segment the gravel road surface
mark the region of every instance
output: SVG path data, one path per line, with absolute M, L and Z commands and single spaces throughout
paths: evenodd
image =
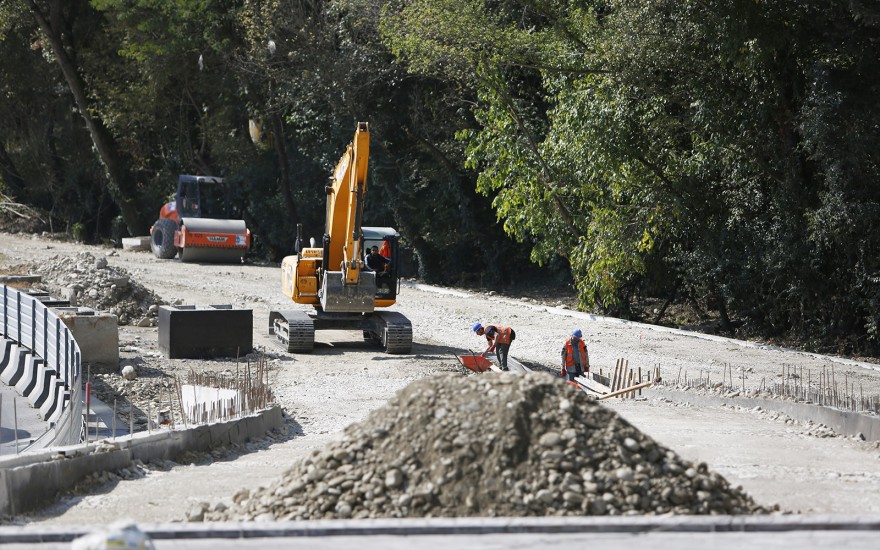
M 254 309 L 254 343 L 270 362 L 272 384 L 278 401 L 292 419 L 290 436 L 279 441 L 256 442 L 248 451 L 152 471 L 144 478 L 110 482 L 64 498 L 41 513 L 19 519 L 36 528 L 49 525 L 86 525 L 128 518 L 141 522 L 183 521 L 189 509 L 201 502 L 229 501 L 238 489 L 269 485 L 298 459 L 331 440 L 349 423 L 360 420 L 411 381 L 443 372 L 465 373 L 453 355 L 483 348 L 484 342 L 469 330 L 474 321 L 507 323 L 517 330 L 511 356 L 531 366 L 556 367 L 561 343 L 573 328 L 581 327 L 589 344 L 593 368 L 612 369 L 616 358 L 627 358 L 631 367 L 647 370 L 659 365 L 666 382 L 700 373 L 720 381 L 728 367 L 751 388 L 779 379 L 785 365 L 815 372 L 831 367 L 866 394 L 880 394 L 880 373 L 875 365 L 602 318 L 561 308 L 553 296 L 542 303 L 513 296 L 430 287 L 411 282 L 405 285 L 394 308 L 413 322 L 414 344 L 410 355 L 390 356 L 365 347 L 359 334 L 340 331 L 317 332 L 314 353 L 293 355 L 281 352 L 267 333 L 269 310 L 296 307 L 281 294 L 279 268 L 274 265 L 209 265 L 157 259 L 150 254 L 64 242 L 36 236 L 0 234 L 0 268 L 26 263 L 38 264 L 85 250 L 129 272 L 133 278 L 166 301 L 197 305 L 230 304 Z M 639 400 L 610 400 L 605 402 L 636 426 L 689 460 L 706 462 L 734 485 L 740 485 L 761 504 L 796 513 L 849 514 L 880 514 L 880 450 L 877 443 L 832 436 L 821 430 L 744 408 L 683 405 L 663 398 L 663 391 L 651 389 Z M 165 359 L 158 351 L 157 328 L 120 326 L 121 358 L 171 373 L 229 368 L 229 362 Z

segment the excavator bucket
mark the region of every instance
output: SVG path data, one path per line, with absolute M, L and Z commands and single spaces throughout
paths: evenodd
M 178 245 L 181 250 L 181 260 L 185 262 L 213 262 L 236 263 L 242 262 L 250 246 L 250 233 L 243 220 L 232 220 L 205 218 L 182 218 Z
M 358 313 L 372 313 L 375 308 L 375 297 L 377 290 L 375 272 L 361 271 L 358 284 L 352 285 L 344 283 L 342 271 L 328 271 L 323 279 L 323 284 L 321 298 L 321 306 L 325 312 Z

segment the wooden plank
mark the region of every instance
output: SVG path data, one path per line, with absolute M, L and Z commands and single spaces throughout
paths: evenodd
M 620 378 L 622 366 L 622 359 L 618 358 L 616 362 L 615 367 L 614 375 L 612 379 L 612 383 L 611 387 L 612 391 L 616 391 L 619 387 Z
M 601 400 L 616 397 L 623 394 L 651 386 L 654 383 L 650 382 L 644 382 L 644 383 L 622 389 L 602 396 L 597 399 Z
M 585 389 L 589 391 L 600 395 L 604 395 L 610 393 L 611 389 L 607 386 L 587 377 L 576 377 L 575 381 Z
M 627 386 L 627 387 L 631 388 L 635 385 L 634 380 L 634 373 L 633 371 L 628 369 Z M 626 394 L 627 399 L 628 398 L 633 398 L 634 396 L 634 392 L 630 392 Z

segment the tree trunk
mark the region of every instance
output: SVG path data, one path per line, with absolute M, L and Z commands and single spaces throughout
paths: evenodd
M 669 296 L 662 306 L 653 320 L 653 324 L 659 325 L 662 318 L 663 318 L 668 307 L 677 297 L 679 289 L 681 285 L 681 281 L 677 280 Z
M 274 137 L 274 144 L 278 158 L 280 177 L 279 184 L 288 214 L 288 219 L 295 220 L 299 220 L 297 208 L 292 196 L 289 183 L 289 160 L 286 149 L 286 143 L 282 120 L 280 116 L 272 113 L 271 118 L 272 129 Z
M 36 22 L 47 38 L 77 107 L 85 123 L 100 159 L 106 170 L 108 179 L 108 188 L 113 199 L 119 207 L 125 223 L 132 235 L 141 235 L 146 234 L 148 226 L 138 210 L 138 198 L 134 181 L 123 167 L 123 163 L 114 140 L 101 120 L 91 115 L 90 106 L 85 90 L 85 84 L 68 52 L 62 42 L 60 31 L 56 25 L 52 25 L 34 0 L 28 0 L 27 4 Z M 54 10 L 61 9 L 53 5 Z
M 2 142 L 0 142 L 0 181 L 2 181 L 8 194 L 20 200 L 25 199 L 22 195 L 25 189 L 25 184 L 23 179 L 19 174 L 12 159 L 9 155 Z

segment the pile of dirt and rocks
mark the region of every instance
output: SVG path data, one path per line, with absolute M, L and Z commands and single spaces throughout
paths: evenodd
M 748 514 L 769 512 L 704 464 L 693 465 L 649 438 L 612 411 L 548 374 L 534 374 L 519 376 L 441 376 L 414 382 L 362 422 L 348 427 L 340 440 L 298 463 L 270 487 L 236 493 L 233 506 L 203 504 L 197 515 L 199 520 L 274 520 L 336 518 L 504 516 L 660 514 Z
M 71 257 L 62 257 L 56 256 L 36 267 L 34 272 L 42 276 L 43 285 L 51 292 L 71 301 L 71 305 L 82 306 L 115 314 L 120 325 L 157 326 L 158 306 L 165 303 L 161 298 L 133 279 L 129 272 L 122 268 L 110 265 L 106 256 L 96 257 L 88 252 L 81 252 Z

